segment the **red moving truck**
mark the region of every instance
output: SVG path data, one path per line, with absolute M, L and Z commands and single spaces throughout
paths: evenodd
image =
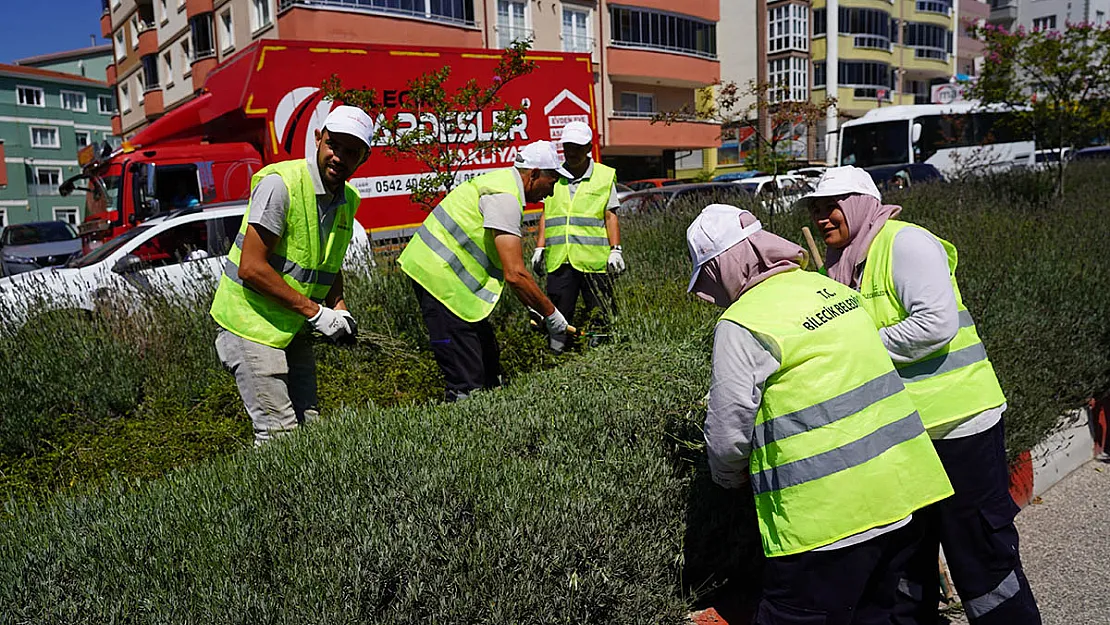
M 449 91 L 471 78 L 488 85 L 502 53 L 496 50 L 344 44 L 303 41 L 258 40 L 212 71 L 198 96 L 161 117 L 114 150 L 106 145 L 88 146 L 78 157 L 84 171 L 62 184 L 61 193 L 86 192 L 86 218 L 80 229 L 88 250 L 152 216 L 205 203 L 247 199 L 252 175 L 267 163 L 302 157 L 335 102 L 322 99 L 321 84 L 335 73 L 346 88 L 375 88 L 388 116 L 399 116 L 404 128 L 416 126 L 416 117 L 404 107 L 409 80 L 449 64 L 452 68 Z M 474 159 L 463 168 L 467 177 L 511 164 L 519 146 L 540 139 L 557 140 L 565 123 L 581 120 L 596 128 L 593 101 L 593 69 L 589 55 L 538 51 L 528 54 L 538 67 L 531 73 L 507 84 L 500 94 L 503 101 L 522 104 L 527 111 L 511 131 L 511 145 L 492 158 Z M 422 223 L 426 212 L 410 201 L 407 182 L 425 172 L 416 160 L 393 160 L 378 147 L 351 179 L 363 197 L 357 217 L 373 239 L 408 237 Z M 468 130 L 469 142 L 485 135 L 498 111 L 485 111 Z

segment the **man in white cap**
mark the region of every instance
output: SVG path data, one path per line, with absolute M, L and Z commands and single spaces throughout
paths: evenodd
M 210 311 L 220 328 L 215 344 L 222 363 L 233 373 L 254 429 L 256 446 L 318 417 L 315 362 L 308 330 L 309 326 L 335 342 L 354 341 L 357 325 L 345 306 L 341 266 L 352 236 L 360 195 L 347 181 L 369 155 L 373 131 L 370 117 L 358 107 L 338 106 L 329 114 L 305 158 L 271 164 L 252 176 L 250 204 L 230 253 Z
M 525 305 L 543 315 L 550 340 L 563 342 L 568 325 L 564 316 L 542 292 L 525 266 L 521 238 L 524 203 L 538 202 L 551 195 L 558 178 L 559 158 L 553 143 L 539 140 L 518 150 L 513 167 L 492 171 L 457 186 L 439 203 L 406 246 L 397 262 L 411 279 L 430 339 L 432 351 L 446 382 L 446 400 L 450 402 L 465 398 L 474 390 L 496 388 L 501 382 L 499 346 L 488 318 L 507 283 Z
M 611 278 L 606 274 L 606 270 L 615 275 L 625 271 L 617 214 L 613 211 L 620 205 L 615 188 L 616 176 L 613 168 L 594 162 L 591 157 L 593 133 L 588 124 L 575 121 L 564 126 L 561 137 L 565 160 L 562 173 L 565 178 L 556 185 L 552 196 L 544 202 L 545 208 L 532 261 L 533 270 L 538 275 L 548 274 L 546 289 L 551 300 L 572 324 L 579 293 L 583 296 L 586 316 L 599 307 L 605 312 L 599 320 L 603 330 L 615 310 Z M 564 345 L 554 343 L 550 346 L 556 351 L 562 351 Z

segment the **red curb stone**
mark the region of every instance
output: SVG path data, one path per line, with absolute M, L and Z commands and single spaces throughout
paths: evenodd
M 1010 484 L 1009 488 L 1011 496 L 1017 505 L 1023 508 L 1030 503 L 1033 495 L 1034 477 L 1030 451 L 1022 451 L 1010 466 Z

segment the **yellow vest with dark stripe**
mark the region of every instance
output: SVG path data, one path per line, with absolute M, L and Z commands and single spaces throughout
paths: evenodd
M 955 337 L 945 346 L 914 362 L 895 365 L 928 429 L 956 424 L 985 410 L 1003 405 L 1005 398 L 970 314 L 964 305 L 956 280 L 957 252 L 951 243 L 938 238 L 947 254 L 950 275 L 959 314 L 959 329 Z M 860 287 L 863 303 L 878 328 L 892 326 L 907 318 L 908 314 L 897 296 L 893 281 L 893 247 L 895 236 L 904 228 L 917 226 L 904 222 L 891 220 L 885 224 L 873 241 L 868 252 Z
M 345 184 L 345 202 L 339 205 L 330 231 L 321 245 L 320 220 L 314 186 L 306 162 L 302 159 L 271 164 L 252 176 L 251 191 L 269 174 L 278 174 L 286 185 L 290 201 L 285 215 L 284 232 L 267 261 L 292 289 L 319 303 L 324 301 L 341 268 L 352 234 L 354 218 L 361 199 L 357 191 L 351 184 Z M 243 240 L 247 230 L 250 211 L 249 207 L 242 220 L 238 236 L 229 253 L 210 312 L 212 316 L 223 328 L 246 339 L 276 348 L 285 348 L 306 323 L 304 316 L 253 290 L 239 279 L 238 270 Z
M 605 272 L 610 248 L 608 236 L 605 226 L 605 216 L 615 179 L 615 169 L 595 162 L 591 176 L 579 184 L 572 199 L 569 190 L 569 182 L 563 178 L 556 184 L 553 195 L 544 201 L 546 267 L 548 272 L 554 272 L 567 261 L 580 272 L 595 273 Z
M 504 279 L 500 259 L 494 244 L 492 232 L 486 230 L 479 206 L 479 199 L 484 195 L 510 194 L 516 198 L 523 217 L 523 202 L 516 176 L 512 169 L 501 169 L 481 175 L 456 187 L 435 208 L 406 246 L 398 260 L 402 270 L 457 316 L 468 322 L 476 322 L 486 318 L 492 311 L 502 292 Z
M 801 553 L 901 519 L 920 508 L 951 495 L 953 491 L 927 433 L 866 312 L 861 309 L 859 294 L 827 277 L 797 270 L 770 277 L 741 296 L 721 318 L 734 322 L 773 345 L 781 364 L 765 383 L 753 433 L 750 460 L 751 480 L 765 555 L 772 557 Z

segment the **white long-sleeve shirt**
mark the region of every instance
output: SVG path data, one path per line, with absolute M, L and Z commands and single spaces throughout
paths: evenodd
M 712 377 L 705 431 L 709 464 L 714 481 L 725 488 L 737 488 L 747 479 L 752 436 L 757 412 L 761 403 L 766 380 L 779 369 L 781 355 L 774 353 L 774 345 L 760 340 L 741 325 L 726 320 L 718 323 L 715 330 L 712 364 Z M 894 523 L 866 530 L 817 549 L 821 551 L 838 549 L 860 543 L 905 526 L 913 519 L 911 515 Z
M 906 227 L 896 233 L 893 244 L 892 277 L 895 294 L 909 315 L 900 322 L 879 330 L 883 343 L 894 362 L 898 364 L 913 362 L 934 352 L 950 342 L 959 331 L 959 316 L 954 292 L 951 283 L 946 252 L 940 242 L 931 234 L 923 229 Z M 962 438 L 983 432 L 997 424 L 1006 408 L 1005 404 L 987 410 L 956 424 L 943 425 L 929 429 L 930 437 L 936 440 Z

